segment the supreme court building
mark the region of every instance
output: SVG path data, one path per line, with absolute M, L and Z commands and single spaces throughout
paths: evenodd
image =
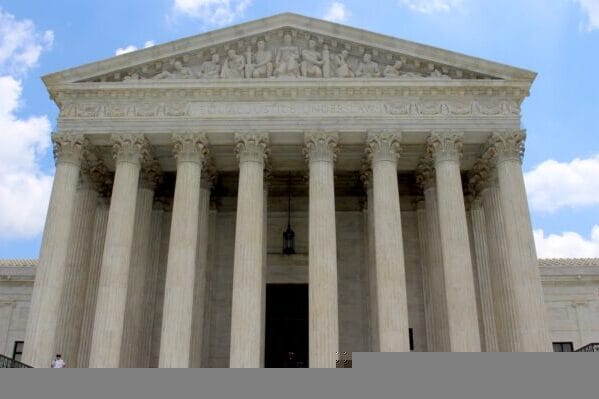
M 242 367 L 285 366 L 334 367 L 338 353 L 372 351 L 551 351 L 551 342 L 521 166 L 526 134 L 521 125 L 521 107 L 536 73 L 299 15 L 282 14 L 161 45 L 45 76 L 43 80 L 60 110 L 54 139 L 56 172 L 30 304 L 22 360 L 42 368 L 59 352 L 72 367 Z

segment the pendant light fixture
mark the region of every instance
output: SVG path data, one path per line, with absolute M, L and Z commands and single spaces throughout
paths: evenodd
M 288 255 L 295 254 L 294 244 L 295 234 L 290 225 L 291 205 L 291 174 L 289 171 L 288 178 L 288 223 L 287 228 L 283 234 L 283 254 Z

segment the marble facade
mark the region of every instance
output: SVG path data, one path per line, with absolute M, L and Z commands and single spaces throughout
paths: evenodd
M 40 368 L 58 351 L 81 367 L 260 367 L 264 366 L 266 283 L 307 283 L 309 288 L 309 366 L 333 368 L 339 351 L 410 351 L 410 328 L 416 350 L 447 351 L 549 351 L 551 346 L 521 167 L 526 133 L 521 128 L 520 108 L 536 75 L 532 72 L 293 14 L 283 14 L 44 76 L 44 81 L 60 110 L 55 141 L 56 173 L 30 306 L 23 360 Z M 293 225 L 297 235 L 296 255 L 281 256 L 280 239 L 286 226 L 287 181 L 292 179 Z

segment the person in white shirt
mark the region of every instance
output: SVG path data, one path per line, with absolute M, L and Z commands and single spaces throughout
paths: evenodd
M 67 366 L 64 360 L 62 359 L 61 354 L 57 354 L 55 358 L 51 363 L 51 368 L 66 368 Z

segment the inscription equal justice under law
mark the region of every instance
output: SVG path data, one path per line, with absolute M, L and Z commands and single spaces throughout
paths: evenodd
M 190 116 L 232 116 L 237 115 L 241 116 L 254 115 L 297 115 L 383 115 L 389 113 L 387 104 L 379 103 L 358 103 L 354 102 L 350 103 L 340 103 L 336 102 L 326 103 L 290 103 L 267 102 L 263 103 L 191 103 L 189 111 Z

